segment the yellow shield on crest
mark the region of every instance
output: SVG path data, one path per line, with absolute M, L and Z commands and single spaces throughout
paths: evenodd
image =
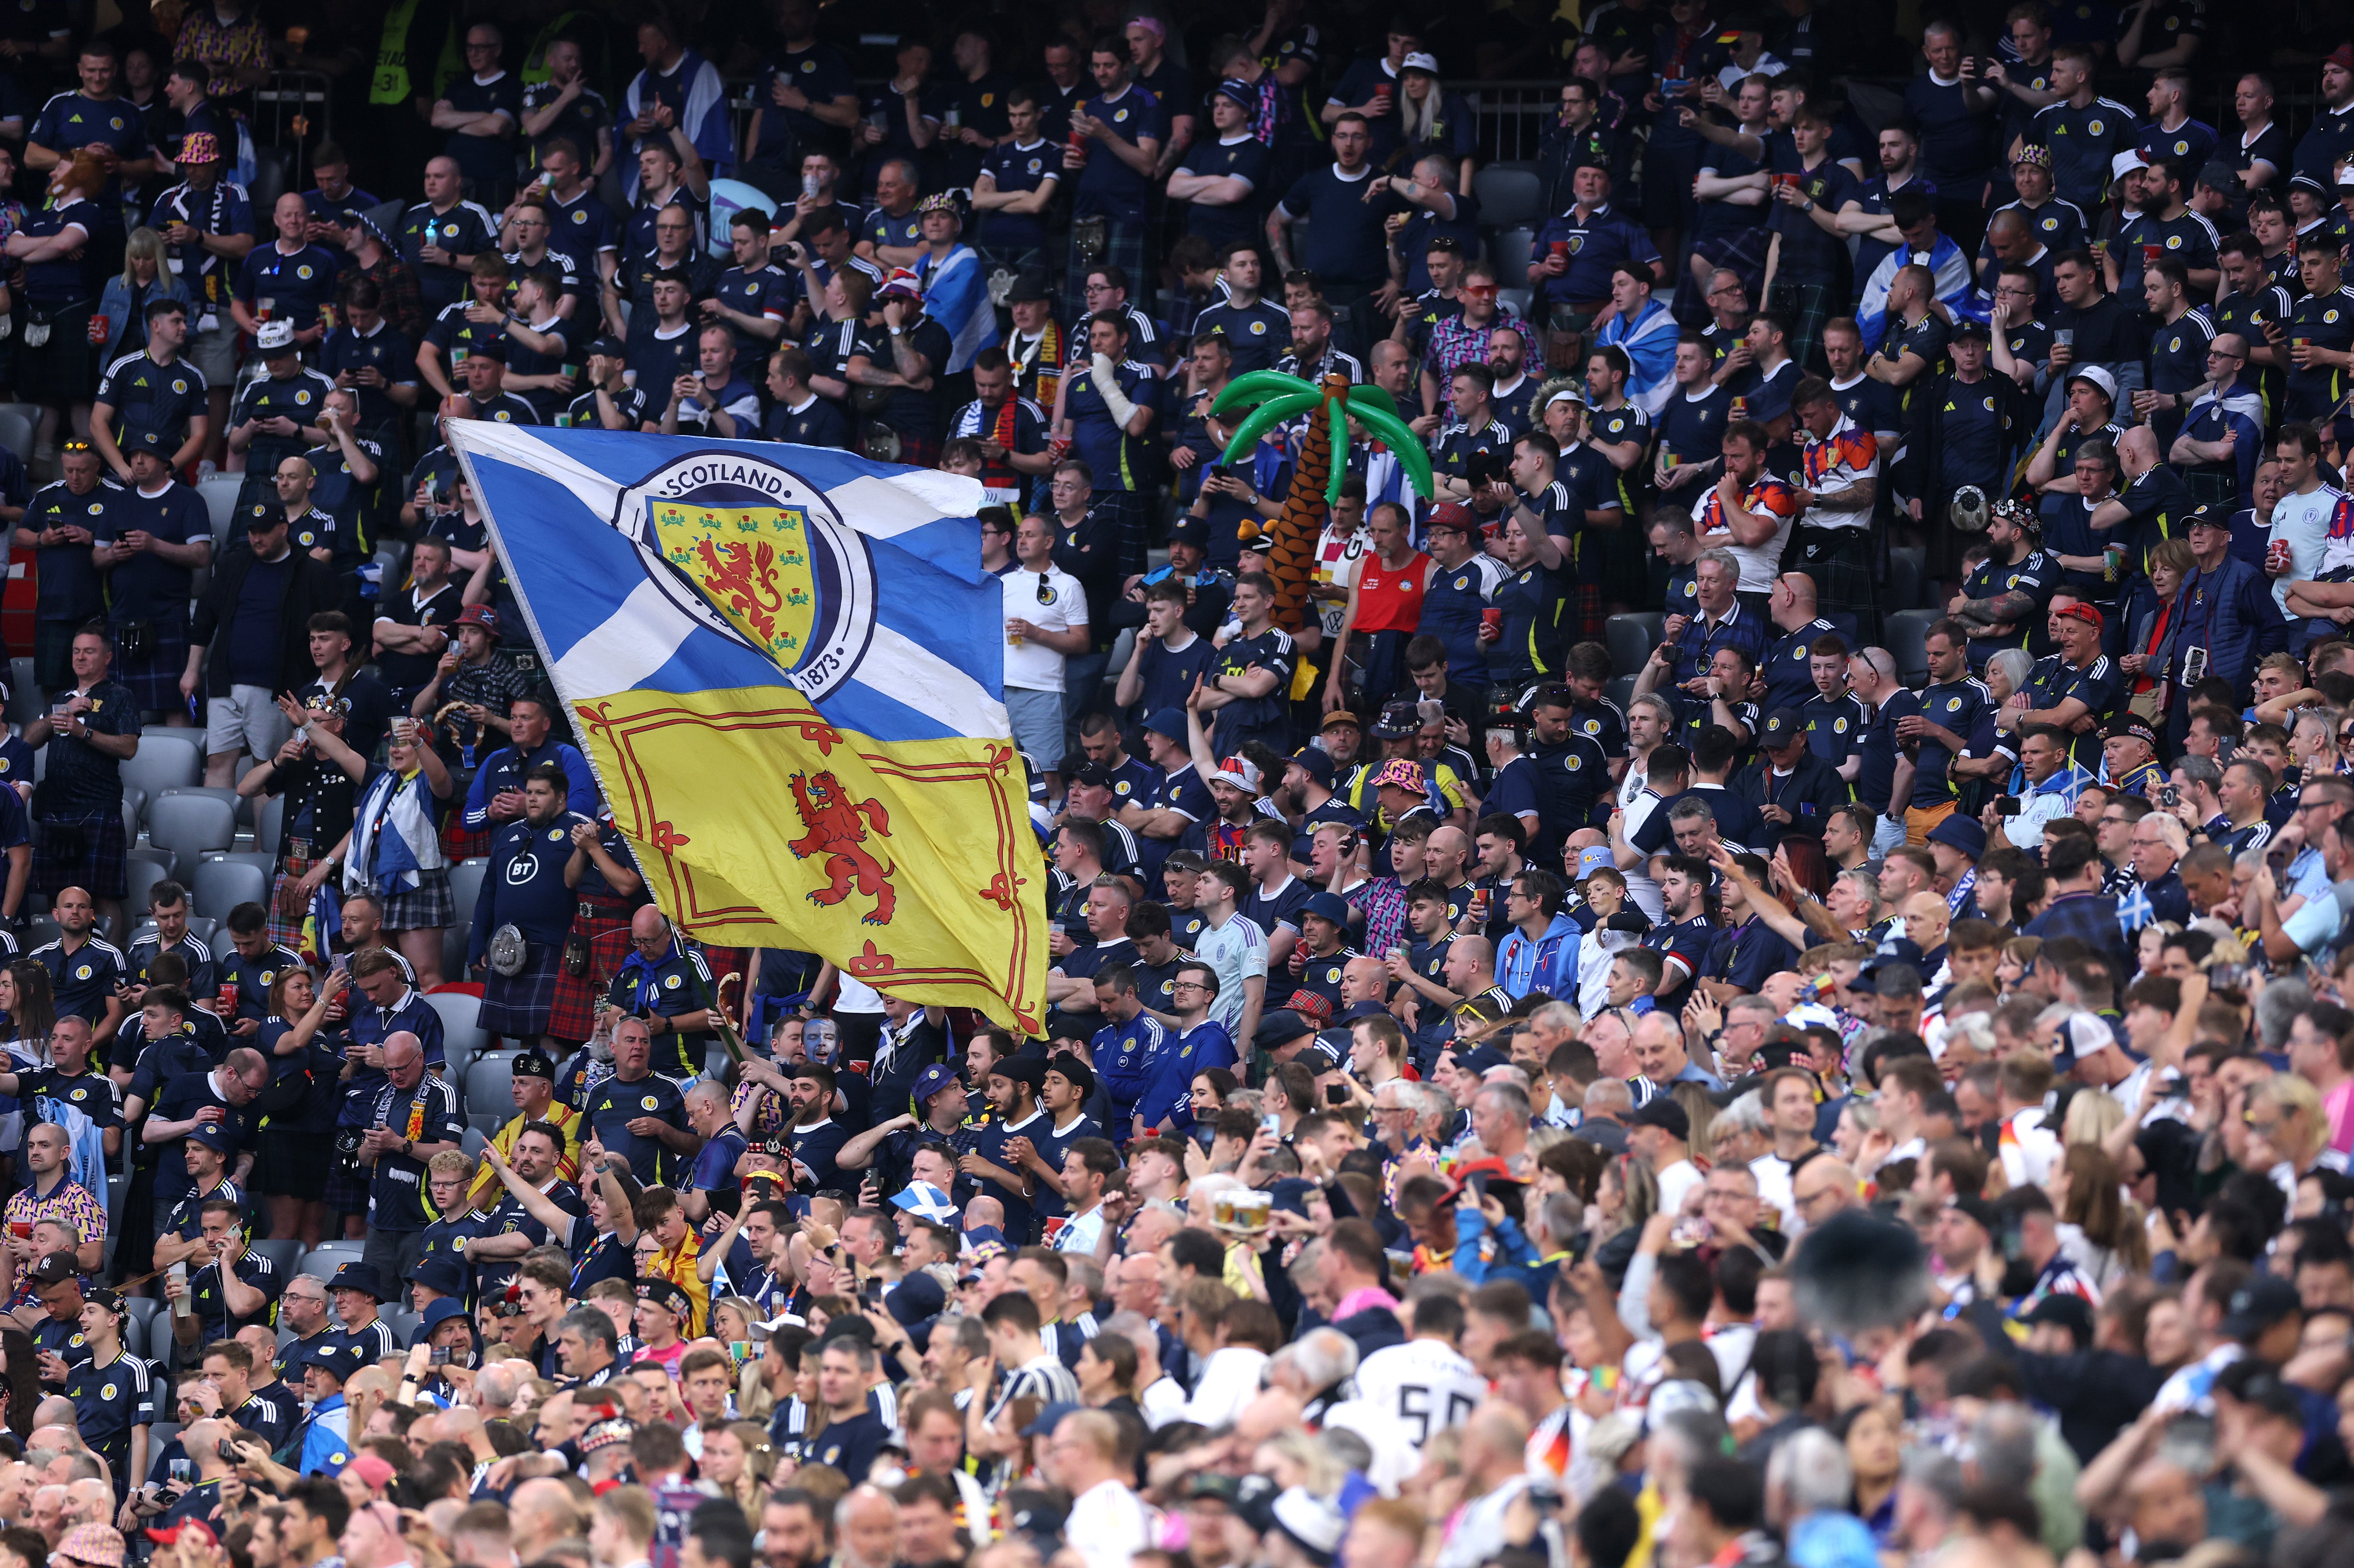
M 712 508 L 657 501 L 652 504 L 654 525 L 663 556 L 695 585 L 714 609 L 788 670 L 801 659 L 813 629 L 817 599 L 803 510 L 797 507 Z

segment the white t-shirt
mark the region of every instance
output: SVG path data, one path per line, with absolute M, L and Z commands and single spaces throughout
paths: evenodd
M 1362 1361 L 1355 1378 L 1360 1397 L 1384 1412 L 1395 1414 L 1420 1446 L 1435 1433 L 1458 1427 L 1489 1394 L 1488 1383 L 1458 1351 L 1440 1340 L 1419 1339 L 1377 1351 Z
M 1355 585 L 1361 561 L 1371 549 L 1370 535 L 1362 527 L 1344 536 L 1329 521 L 1319 541 L 1311 565 L 1311 583 L 1320 586 L 1332 586 L 1346 591 Z M 1320 602 L 1319 615 L 1323 637 L 1333 639 L 1339 637 L 1346 610 L 1345 599 Z
M 1024 620 L 1043 630 L 1060 632 L 1088 626 L 1088 611 L 1084 591 L 1076 579 L 1050 565 L 1044 574 L 1016 566 L 1002 577 L 1004 618 Z M 1061 693 L 1065 688 L 1065 655 L 1027 638 L 1017 642 L 1009 635 L 1004 656 L 1003 684 L 1010 688 Z
M 1087 1568 L 1127 1568 L 1134 1555 L 1152 1544 L 1151 1510 L 1129 1489 L 1116 1479 L 1106 1479 L 1075 1498 L 1066 1520 L 1065 1538 L 1076 1548 Z
M 1212 966 L 1221 987 L 1212 1004 L 1210 1016 L 1231 1033 L 1238 1027 L 1246 1005 L 1245 984 L 1252 977 L 1265 979 L 1267 973 L 1267 945 L 1266 933 L 1250 918 L 1236 912 L 1222 926 L 1205 927 L 1196 938 L 1195 956 Z M 1235 1041 L 1237 1052 L 1247 1050 L 1249 1042 Z
M 2311 580 L 2320 576 L 2328 549 L 2328 527 L 2338 503 L 2345 498 L 2345 493 L 2324 483 L 2310 494 L 2285 493 L 2277 503 L 2270 527 L 2268 542 L 2285 542 L 2289 546 L 2292 568 L 2288 577 L 2273 580 L 2273 592 L 2285 615 L 2287 583 L 2292 580 Z

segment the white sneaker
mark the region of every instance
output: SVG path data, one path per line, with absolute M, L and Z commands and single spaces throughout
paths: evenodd
M 218 471 L 217 467 L 211 460 L 203 460 L 198 463 L 196 471 L 197 482 L 200 484 L 217 476 Z

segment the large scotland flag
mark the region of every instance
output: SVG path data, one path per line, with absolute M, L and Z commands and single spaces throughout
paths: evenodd
M 876 988 L 924 1003 L 976 1007 L 1006 1025 L 1035 1033 L 1043 1020 L 1045 949 L 1025 777 L 1002 700 L 1002 588 L 979 564 L 977 482 L 807 447 L 603 431 L 531 429 L 466 420 L 445 427 L 579 739 L 661 905 L 689 934 L 715 943 L 808 949 Z

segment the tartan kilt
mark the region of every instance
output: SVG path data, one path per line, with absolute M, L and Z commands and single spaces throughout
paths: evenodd
M 73 692 L 79 685 L 71 667 L 70 646 L 84 621 L 80 620 L 44 620 L 37 622 L 35 645 L 36 682 L 43 693 Z
M 1873 569 L 1873 531 L 1870 528 L 1829 530 L 1796 528 L 1781 564 L 1784 571 L 1805 571 L 1817 584 L 1819 609 L 1855 615 L 1860 635 L 1868 645 L 1879 640 L 1878 590 Z
M 472 832 L 463 828 L 461 808 L 453 808 L 443 824 L 440 837 L 445 857 L 451 863 L 487 856 L 492 853 L 493 838 L 489 832 Z
M 384 929 L 393 932 L 420 929 L 443 929 L 455 923 L 456 913 L 447 869 L 438 868 L 421 871 L 419 886 L 397 892 L 386 899 Z
M 581 896 L 576 904 L 576 914 L 567 937 L 587 940 L 590 956 L 586 975 L 576 977 L 564 970 L 561 962 L 546 1033 L 567 1044 L 585 1043 L 593 1034 L 597 1008 L 607 993 L 610 980 L 627 956 L 631 906 L 621 898 Z
M 2235 468 L 2231 465 L 2199 465 L 2180 471 L 2185 484 L 2197 502 L 2202 505 L 2223 508 L 2226 514 L 2237 509 L 2241 493 Z
M 186 615 L 152 622 L 152 649 L 148 656 L 137 661 L 119 661 L 112 669 L 112 678 L 124 683 L 132 692 L 141 712 L 187 713 L 187 700 L 179 687 L 186 667 L 190 638 Z M 119 620 L 112 629 L 119 639 L 121 625 Z
M 127 895 L 127 843 L 120 807 L 111 807 L 82 817 L 63 819 L 82 830 L 84 842 L 81 854 L 63 860 L 51 850 L 49 833 L 37 830 L 32 885 L 39 892 L 54 893 L 69 886 L 81 886 L 97 898 L 122 899 Z
M 292 916 L 282 913 L 281 899 L 285 887 L 301 882 L 300 875 L 291 874 L 281 867 L 273 873 L 267 904 L 269 934 L 271 940 L 299 952 L 303 926 L 308 915 L 308 903 Z
M 485 980 L 480 1016 L 481 1025 L 489 1035 L 526 1039 L 546 1033 L 561 969 L 561 943 L 526 943 L 526 959 L 523 969 L 510 978 L 490 970 Z
M 1774 301 L 1792 325 L 1787 353 L 1799 366 L 1802 374 L 1812 374 L 1822 329 L 1831 313 L 1833 292 L 1830 283 L 1794 282 L 1777 279 L 1773 289 Z
M 368 1205 L 370 1173 L 366 1166 L 348 1171 L 334 1151 L 334 1134 L 327 1139 L 329 1166 L 319 1199 L 331 1211 L 340 1213 L 366 1213 Z M 347 1130 L 338 1128 L 335 1134 Z
M 1580 582 L 1572 588 L 1568 606 L 1576 630 L 1573 641 L 1602 641 L 1606 634 L 1606 620 L 1599 584 Z

